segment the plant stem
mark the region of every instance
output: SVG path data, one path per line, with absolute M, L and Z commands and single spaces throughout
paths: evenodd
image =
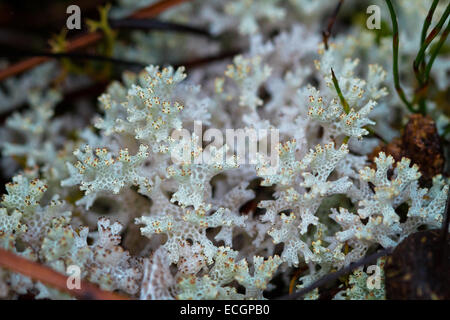
M 323 42 L 325 46 L 325 49 L 328 50 L 328 40 L 331 35 L 332 28 L 336 20 L 337 16 L 344 1 L 345 0 L 339 0 L 339 1 L 332 15 L 329 20 L 328 24 L 327 29 L 322 32 Z
M 450 208 L 449 210 L 450 202 L 450 191 L 448 191 L 446 205 L 445 204 L 444 214 L 444 220 L 442 226 L 441 239 L 442 237 L 442 248 L 441 255 L 437 257 L 439 258 L 438 262 L 443 263 L 445 263 L 445 258 L 447 258 L 448 244 L 447 245 L 448 232 L 450 221 Z
M 431 54 L 430 59 L 427 64 L 425 57 L 426 50 L 437 35 L 438 35 L 442 28 L 450 13 L 450 3 L 447 7 L 446 10 L 436 26 L 433 29 L 427 37 L 426 34 L 427 30 L 432 21 L 432 17 L 438 1 L 435 0 L 432 5 L 425 21 L 422 32 L 421 47 L 419 53 L 418 53 L 413 65 L 414 72 L 420 88 L 416 89 L 414 101 L 418 101 L 419 106 L 419 110 L 422 114 L 426 114 L 426 104 L 425 97 L 428 89 L 429 75 L 433 64 L 448 35 L 449 29 L 449 24 L 444 31 L 436 47 Z M 422 65 L 422 70 L 419 69 Z
M 423 25 L 421 36 L 421 46 L 422 46 L 425 40 L 428 29 L 431 24 L 433 15 L 436 8 L 438 4 L 439 0 L 434 0 L 431 6 Z
M 146 30 L 144 31 L 151 30 L 151 31 L 158 30 L 168 32 L 190 33 L 193 34 L 206 37 L 213 38 L 213 36 L 206 30 L 192 26 L 184 24 L 168 22 L 155 19 L 140 19 L 125 18 L 121 19 L 109 19 L 108 24 L 114 29 L 132 29 Z
M 414 70 L 418 69 L 420 64 L 425 58 L 425 54 L 426 50 L 431 43 L 441 30 L 450 13 L 450 3 L 446 8 L 446 10 L 437 24 L 428 35 L 425 39 L 414 61 Z
M 341 103 L 343 107 L 345 113 L 348 114 L 350 110 L 350 108 L 348 104 L 343 95 L 339 85 L 338 81 L 332 68 L 331 67 L 332 80 L 337 93 L 339 97 Z
M 437 45 L 433 51 L 430 56 L 430 58 L 425 70 L 424 75 L 424 83 L 428 83 L 429 79 L 429 75 L 433 64 L 440 50 L 443 46 L 447 38 L 450 31 L 450 20 L 446 28 L 442 34 L 440 39 Z
M 286 295 L 277 299 L 284 300 L 292 300 L 297 299 L 301 297 L 307 293 L 317 288 L 319 288 L 331 281 L 333 281 L 351 272 L 359 267 L 372 263 L 376 261 L 380 258 L 389 255 L 393 252 L 393 248 L 391 247 L 382 250 L 377 252 L 369 256 L 363 258 L 358 261 L 351 264 L 335 272 L 330 273 L 326 275 L 312 283 L 308 286 L 292 294 Z
M 400 84 L 398 65 L 398 59 L 399 37 L 399 33 L 398 28 L 397 17 L 391 1 L 389 0 L 385 0 L 389 10 L 392 22 L 393 32 L 393 72 L 395 88 L 400 98 L 406 105 L 409 111 L 416 113 L 417 111 L 413 108 L 412 104 L 408 101 L 402 88 Z
M 33 51 L 20 51 L 10 52 L 0 52 L 0 57 L 11 57 L 24 56 L 47 57 L 61 59 L 67 58 L 75 60 L 89 60 L 105 62 L 126 65 L 126 66 L 139 68 L 141 69 L 145 67 L 146 65 L 142 63 L 134 61 L 130 61 L 106 56 L 96 55 L 84 53 L 70 52 L 65 53 L 65 52 L 58 53 Z
M 0 81 L 28 70 L 52 59 L 49 57 L 34 57 L 29 59 L 18 62 L 0 71 Z M 135 12 L 128 17 L 130 18 L 136 18 L 143 19 L 156 16 L 171 7 L 190 0 L 163 0 L 153 4 L 152 4 Z M 103 38 L 103 34 L 100 32 L 93 32 L 84 34 L 74 39 L 72 39 L 68 42 L 67 51 L 74 51 L 96 43 Z
M 79 288 L 69 289 L 67 285 L 68 281 L 68 277 L 48 267 L 24 258 L 4 249 L 0 248 L 0 266 L 8 269 L 14 272 L 19 273 L 34 280 L 38 281 L 62 291 L 69 293 L 79 299 L 84 300 L 88 299 L 92 300 L 128 300 L 129 298 L 113 292 L 102 290 L 96 285 L 82 280 Z
M 431 24 L 434 13 L 439 1 L 440 0 L 434 0 L 430 8 L 423 25 L 421 35 L 420 47 L 423 47 L 426 37 L 427 32 Z M 414 61 L 413 67 L 415 75 L 416 78 L 420 86 L 424 85 L 423 84 L 422 78 L 420 73 L 419 70 L 420 67 L 425 67 L 425 60 L 423 60 L 421 64 L 416 64 Z

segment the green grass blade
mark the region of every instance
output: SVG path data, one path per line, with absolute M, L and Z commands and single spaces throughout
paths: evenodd
M 340 100 L 343 107 L 345 113 L 348 114 L 350 110 L 350 108 L 348 104 L 343 95 L 339 85 L 338 81 L 332 68 L 331 67 L 332 80 L 335 88 Z
M 450 14 L 450 4 L 448 4 L 444 13 L 441 18 L 437 24 L 431 31 L 425 39 L 418 53 L 414 62 L 414 70 L 418 69 L 420 65 L 424 60 L 425 58 L 425 54 L 426 50 L 431 43 L 439 33 L 441 30 L 447 19 Z
M 393 73 L 395 88 L 400 98 L 406 105 L 409 111 L 416 113 L 417 111 L 413 108 L 412 104 L 408 101 L 402 88 L 400 84 L 398 65 L 398 60 L 399 38 L 399 33 L 398 29 L 397 16 L 391 1 L 389 0 L 385 0 L 389 10 L 392 22 L 393 32 Z
M 427 63 L 426 68 L 424 74 L 424 82 L 428 84 L 429 79 L 429 75 L 432 68 L 432 66 L 436 58 L 444 44 L 447 38 L 450 31 L 450 20 L 446 28 L 442 34 L 439 41 L 437 45 L 433 51 L 430 56 L 429 62 Z

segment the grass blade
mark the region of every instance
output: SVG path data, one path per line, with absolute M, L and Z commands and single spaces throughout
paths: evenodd
M 341 103 L 343 107 L 345 113 L 348 114 L 350 110 L 350 108 L 348 104 L 343 95 L 333 69 L 331 67 L 332 80 L 337 93 L 339 97 Z
M 400 98 L 406 105 L 409 111 L 416 113 L 417 111 L 413 109 L 413 105 L 408 101 L 402 88 L 400 84 L 398 65 L 398 61 L 399 39 L 399 33 L 398 29 L 397 16 L 391 1 L 389 0 L 385 0 L 389 10 L 392 22 L 393 32 L 393 72 L 395 88 Z

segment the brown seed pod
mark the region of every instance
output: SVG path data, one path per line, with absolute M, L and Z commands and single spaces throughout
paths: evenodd
M 436 127 L 435 122 L 428 116 L 424 116 L 420 114 L 413 114 L 406 125 L 400 138 L 393 139 L 389 144 L 378 146 L 369 156 L 369 160 L 373 161 L 374 158 L 382 151 L 391 156 L 398 162 L 403 157 L 411 159 L 412 163 L 418 165 L 422 176 L 419 181 L 422 187 L 430 187 L 432 183 L 432 178 L 436 175 L 443 173 L 445 161 L 442 145 Z

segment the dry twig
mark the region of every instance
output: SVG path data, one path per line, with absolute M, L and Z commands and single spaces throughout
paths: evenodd
M 0 71 L 0 81 L 30 69 L 45 62 L 49 61 L 52 57 L 35 57 L 18 62 Z M 139 10 L 129 16 L 129 18 L 141 19 L 153 17 L 163 12 L 169 8 L 189 0 L 164 0 Z M 68 41 L 66 51 L 69 52 L 84 48 L 96 43 L 103 38 L 103 34 L 100 32 L 93 32 L 91 33 L 84 34 L 74 39 Z
M 327 27 L 327 29 L 322 32 L 323 40 L 325 47 L 326 50 L 328 50 L 328 40 L 331 35 L 332 28 L 335 22 L 336 22 L 337 16 L 344 1 L 345 0 L 339 0 L 339 1 L 332 15 L 329 20 Z
M 102 290 L 93 284 L 85 281 L 81 281 L 80 289 L 69 289 L 67 286 L 68 277 L 48 267 L 21 257 L 0 247 L 0 266 L 21 274 L 65 292 L 69 293 L 78 299 L 85 300 L 127 300 L 130 298 L 111 292 Z

